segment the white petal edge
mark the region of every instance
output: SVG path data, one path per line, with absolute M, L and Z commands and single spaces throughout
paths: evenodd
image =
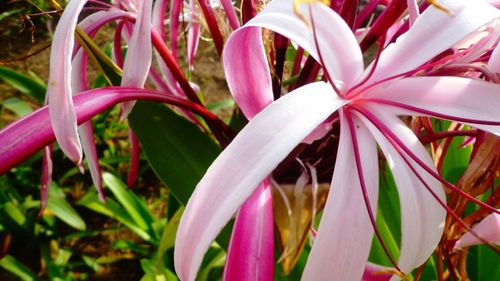
M 182 281 L 194 281 L 205 252 L 222 228 L 261 182 L 313 129 L 335 111 L 347 102 L 335 94 L 329 85 L 323 82 L 317 82 L 300 88 L 277 100 L 255 116 L 213 163 L 197 186 L 188 202 L 177 233 L 175 253 L 175 265 L 176 271 Z

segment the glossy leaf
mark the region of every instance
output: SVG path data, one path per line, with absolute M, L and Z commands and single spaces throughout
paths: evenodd
M 83 197 L 76 204 L 83 206 L 92 210 L 96 212 L 117 220 L 123 224 L 139 236 L 146 241 L 151 241 L 151 235 L 145 230 L 138 226 L 134 220 L 123 207 L 118 204 L 117 202 L 110 198 L 107 198 L 105 203 L 102 203 L 97 197 L 95 190 L 91 190 Z
M 118 201 L 124 208 L 137 224 L 140 227 L 145 230 L 150 229 L 154 219 L 147 208 L 145 202 L 133 193 L 133 191 L 127 189 L 126 185 L 117 177 L 109 173 L 103 173 L 103 179 L 104 183 L 112 192 Z
M 0 267 L 12 273 L 17 276 L 20 280 L 27 281 L 37 280 L 36 275 L 27 267 L 21 263 L 13 257 L 9 255 L 8 255 L 1 259 L 0 260 Z
M 211 138 L 204 133 L 196 126 L 163 105 L 146 102 L 138 102 L 129 117 L 130 124 L 137 136 L 151 166 L 160 179 L 170 188 L 178 200 L 184 204 L 187 202 L 194 188 L 204 174 L 206 170 L 220 152 L 220 149 Z

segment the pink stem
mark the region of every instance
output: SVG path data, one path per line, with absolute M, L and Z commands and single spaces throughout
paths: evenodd
M 166 103 L 184 108 L 202 116 L 211 126 L 219 131 L 228 134 L 232 133 L 225 123 L 204 107 L 181 98 L 155 91 L 146 89 L 142 89 L 121 87 L 109 87 L 98 89 L 90 90 L 77 95 L 73 96 L 73 100 L 77 117 L 77 123 L 81 124 L 94 116 L 116 104 L 121 102 L 135 100 L 148 100 Z M 54 132 L 49 117 L 48 107 L 45 106 L 0 130 L 0 175 L 5 173 L 15 166 L 55 140 Z

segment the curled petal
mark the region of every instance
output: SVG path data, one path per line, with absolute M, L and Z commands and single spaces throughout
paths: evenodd
M 355 162 L 353 141 L 347 120 L 341 114 L 341 129 L 339 147 L 330 191 L 316 237 L 301 280 L 361 280 L 368 257 L 374 232 L 363 197 L 359 175 Z M 366 185 L 366 189 L 373 213 L 375 213 L 378 200 L 378 161 L 375 141 L 366 128 L 357 118 L 352 118 L 355 126 L 361 164 L 363 168 L 362 174 Z
M 250 119 L 273 101 L 273 95 L 270 71 L 265 55 L 265 51 L 262 43 L 261 30 L 257 27 L 248 27 L 238 30 L 228 40 L 225 46 L 223 54 L 223 63 L 227 81 L 230 90 L 235 100 L 246 117 Z
M 78 17 L 87 0 L 72 0 L 67 5 L 60 19 L 54 34 L 50 58 L 50 69 L 47 94 L 50 111 L 51 121 L 54 126 L 54 133 L 63 152 L 75 163 L 80 164 L 82 160 L 82 150 L 77 129 L 76 115 L 72 99 L 71 78 L 71 60 L 74 43 L 74 35 Z
M 480 222 L 472 228 L 475 233 L 488 242 L 500 245 L 500 214 L 492 213 L 485 218 Z M 454 247 L 456 249 L 482 244 L 483 242 L 471 233 L 467 232 L 457 241 Z
M 262 180 L 269 175 L 272 171 L 312 130 L 346 102 L 335 94 L 329 85 L 323 82 L 316 82 L 291 92 L 268 106 L 260 113 L 256 115 L 214 162 L 197 186 L 188 203 L 177 232 L 175 254 L 175 269 L 182 281 L 195 280 L 198 269 L 205 253 L 218 233 L 236 211 L 253 192 Z

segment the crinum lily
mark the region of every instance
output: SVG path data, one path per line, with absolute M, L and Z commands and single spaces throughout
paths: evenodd
M 295 6 L 292 0 L 274 0 L 259 14 L 232 35 L 226 44 L 223 58 L 228 83 L 233 96 L 244 112 L 266 107 L 256 115 L 214 162 L 198 185 L 187 205 L 177 233 L 175 253 L 175 267 L 182 281 L 195 279 L 204 254 L 220 230 L 257 187 L 292 150 L 305 139 L 318 134 L 331 115 L 337 112 L 340 120 L 340 142 L 329 195 L 317 234 L 302 277 L 303 280 L 362 280 L 374 233 L 380 238 L 374 221 L 378 196 L 378 168 L 377 143 L 387 160 L 398 188 L 401 210 L 402 236 L 399 260 L 392 262 L 399 274 L 408 273 L 421 264 L 431 255 L 439 241 L 444 227 L 446 199 L 442 185 L 460 192 L 456 187 L 443 180 L 437 172 L 427 151 L 414 134 L 398 117 L 404 115 L 423 115 L 460 122 L 500 135 L 500 86 L 490 82 L 456 77 L 415 77 L 417 72 L 422 75 L 430 61 L 483 26 L 499 18 L 499 11 L 486 3 L 448 0 L 439 2 L 447 11 L 430 6 L 417 18 L 410 29 L 382 51 L 370 67 L 364 70 L 361 50 L 351 30 L 338 14 L 319 2 Z M 322 65 L 327 82 L 317 82 L 305 85 L 273 102 L 271 80 L 261 36 L 261 27 L 269 29 L 289 38 L 302 47 Z M 491 210 L 490 206 L 469 197 L 473 201 Z

